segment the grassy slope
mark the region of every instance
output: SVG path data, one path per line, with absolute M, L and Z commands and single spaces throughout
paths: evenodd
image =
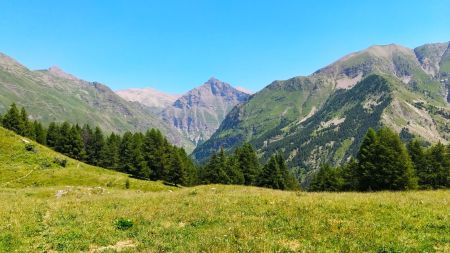
M 88 165 L 66 157 L 36 143 L 36 153 L 25 150 L 24 138 L 17 135 L 12 132 L 0 127 L 0 188 L 17 188 L 47 186 L 96 186 L 114 188 L 124 188 L 128 175 L 101 168 Z M 158 182 L 143 181 L 129 178 L 131 189 L 148 190 L 153 191 L 170 189 Z M 59 166 L 53 162 L 54 158 L 67 159 L 69 164 L 64 168 Z
M 100 126 L 104 131 L 122 133 L 126 131 L 145 131 L 150 128 L 159 128 L 171 142 L 185 147 L 190 152 L 193 148 L 193 144 L 176 130 L 165 123 L 148 109 L 135 103 L 131 103 L 121 98 L 106 86 L 96 83 L 91 83 L 77 79 L 69 79 L 53 75 L 48 71 L 32 71 L 0 53 L 0 113 L 4 113 L 13 102 L 26 109 L 32 118 L 36 119 L 45 124 L 55 121 L 68 121 L 72 123 L 87 124 L 94 126 Z
M 113 252 L 121 247 L 127 252 L 293 252 L 301 251 L 312 252 L 432 252 L 436 251 L 445 252 L 450 250 L 450 191 L 358 193 L 316 193 L 286 192 L 252 187 L 211 185 L 180 189 L 175 191 L 157 182 L 147 182 L 131 179 L 131 190 L 122 189 L 127 175 L 86 165 L 70 159 L 67 168 L 53 166 L 43 169 L 40 165 L 62 155 L 41 146 L 37 146 L 38 153 L 26 152 L 21 138 L 0 127 L 0 252 L 50 252 L 54 251 L 71 252 Z M 118 230 L 113 223 L 118 218 L 132 219 L 134 226 L 127 230 Z M 13 181 L 27 174 L 33 172 L 20 180 Z M 63 191 L 59 198 L 56 193 Z

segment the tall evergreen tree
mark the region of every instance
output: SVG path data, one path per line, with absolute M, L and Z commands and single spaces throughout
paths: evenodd
M 260 174 L 258 182 L 258 186 L 260 186 L 275 189 L 284 189 L 284 183 L 283 174 L 280 170 L 276 155 L 273 155 L 268 162 L 264 167 L 261 174 Z
M 55 148 L 56 151 L 56 147 L 58 144 L 59 140 L 61 137 L 60 131 L 60 127 L 55 122 L 51 122 L 47 130 L 46 142 L 49 147 L 54 148 Z
M 229 184 L 230 180 L 225 169 L 226 169 L 226 157 L 222 148 L 219 153 L 214 153 L 203 170 L 202 180 L 204 183 L 208 183 Z
M 44 145 L 48 144 L 46 142 L 47 134 L 45 129 L 40 122 L 36 121 L 33 122 L 34 136 L 35 140 L 39 143 Z
M 133 140 L 134 142 L 133 135 L 131 132 L 126 132 L 122 137 L 119 151 L 120 157 L 120 171 L 127 173 L 131 173 L 137 170 L 135 167 L 134 158 L 134 150 L 133 152 L 134 147 Z
M 69 131 L 69 135 L 64 144 L 65 154 L 66 154 L 71 157 L 78 160 L 83 160 L 85 156 L 84 150 L 83 147 L 83 141 L 82 141 L 80 128 L 75 125 L 72 125 Z
M 24 107 L 21 108 L 20 117 L 20 127 L 21 131 L 19 133 L 20 135 L 34 139 L 34 128 L 33 130 L 32 125 L 30 122 L 28 118 L 28 115 Z
M 418 183 L 421 188 L 432 188 L 432 181 L 433 174 L 426 155 L 423 149 L 420 144 L 418 140 L 413 140 L 409 142 L 407 148 L 413 164 L 414 169 L 416 173 L 418 179 Z
M 388 128 L 381 128 L 374 136 L 373 131 L 369 131 L 365 138 L 358 154 L 359 160 L 358 173 L 359 171 L 359 190 L 402 190 L 415 188 L 417 185 L 412 163 L 405 146 L 401 141 L 398 135 Z
M 187 185 L 188 183 L 188 175 L 185 167 L 184 166 L 180 153 L 177 149 L 175 146 L 169 156 L 169 168 L 168 172 L 166 176 L 166 181 L 170 182 L 176 185 Z
M 3 117 L 2 121 L 4 127 L 15 132 L 15 133 L 20 134 L 23 132 L 23 124 L 21 116 L 19 111 L 15 103 L 12 103 L 9 110 L 6 113 Z
M 86 153 L 88 162 L 93 165 L 98 165 L 102 164 L 105 159 L 107 159 L 105 152 L 105 141 L 102 130 L 98 127 L 96 127 L 95 130 L 87 142 L 89 146 L 86 146 Z
M 322 165 L 318 172 L 319 173 L 316 173 L 311 182 L 309 190 L 313 191 L 338 191 L 342 190 L 344 183 L 344 181 L 338 168 L 333 168 L 327 164 L 324 165 Z
M 105 158 L 100 165 L 101 166 L 107 168 L 109 168 L 115 170 L 119 170 L 120 164 L 120 157 L 119 150 L 121 141 L 120 136 L 117 135 L 113 133 L 111 133 L 106 140 L 105 149 L 104 154 L 105 152 Z
M 244 185 L 256 185 L 258 177 L 261 172 L 260 167 L 256 153 L 252 146 L 248 143 L 244 143 L 241 147 L 237 148 L 235 152 L 235 155 L 237 159 L 237 164 L 240 171 L 242 171 L 244 178 Z
M 438 143 L 430 148 L 427 153 L 428 163 L 429 163 L 427 171 L 429 173 L 426 179 L 425 183 L 435 189 L 442 188 L 450 188 L 450 156 L 447 152 L 447 148 L 441 143 Z

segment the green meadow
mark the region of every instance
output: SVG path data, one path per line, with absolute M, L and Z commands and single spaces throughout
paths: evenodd
M 37 144 L 31 152 L 26 150 L 27 141 L 9 131 L 0 128 L 0 252 L 450 252 L 450 190 L 364 193 L 313 193 L 280 191 L 254 187 L 213 185 L 179 188 L 167 186 L 160 182 L 143 181 L 129 178 L 124 174 L 87 165 L 63 156 Z M 65 167 L 55 163 L 55 158 L 68 161 Z

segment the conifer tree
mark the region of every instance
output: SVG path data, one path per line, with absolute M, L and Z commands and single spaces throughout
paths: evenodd
M 111 133 L 106 140 L 105 149 L 104 154 L 105 152 L 105 158 L 102 162 L 100 166 L 107 168 L 109 168 L 115 170 L 119 170 L 120 164 L 120 158 L 119 149 L 121 141 L 120 136 L 117 135 L 113 133 Z
M 122 137 L 119 151 L 120 157 L 120 171 L 127 173 L 132 173 L 130 172 L 135 171 L 134 165 L 133 146 L 133 136 L 131 132 L 126 132 Z
M 34 139 L 34 130 L 28 118 L 28 115 L 24 107 L 21 108 L 20 117 L 20 127 L 21 131 L 17 134 L 21 134 L 20 135 Z
M 240 185 L 244 184 L 245 180 L 244 175 L 242 171 L 238 160 L 236 156 L 230 156 L 226 159 L 225 168 L 225 172 L 227 175 L 229 179 L 229 183 L 231 184 Z
M 286 164 L 282 154 L 283 153 L 279 152 L 276 154 L 276 158 L 278 165 L 279 169 L 283 177 L 282 184 L 280 189 L 293 190 L 297 189 L 299 188 L 299 184 L 297 180 L 292 174 L 289 170 Z
M 2 122 L 3 120 L 3 126 L 8 129 L 13 131 L 18 134 L 21 134 L 23 131 L 23 125 L 21 116 L 19 111 L 15 103 L 12 103 L 9 110 L 6 113 L 3 117 Z
M 226 172 L 226 157 L 222 148 L 219 153 L 213 153 L 209 161 L 203 170 L 203 181 L 204 183 L 208 183 L 229 184 L 230 180 Z
M 439 143 L 433 146 L 428 150 L 427 155 L 430 168 L 426 171 L 429 173 L 425 183 L 435 189 L 442 188 L 450 188 L 450 158 L 446 148 L 443 144 L 439 142 Z
M 55 122 L 51 122 L 48 127 L 47 132 L 46 142 L 49 147 L 54 148 L 55 148 L 55 151 L 60 138 L 60 128 Z
M 187 185 L 188 183 L 188 175 L 186 169 L 183 165 L 183 162 L 179 152 L 175 146 L 171 153 L 170 151 L 169 160 L 170 164 L 169 165 L 169 169 L 166 177 L 166 181 L 170 182 L 176 185 Z
M 98 165 L 102 164 L 105 159 L 107 159 L 105 153 L 105 141 L 102 130 L 98 127 L 96 127 L 93 133 L 90 137 L 89 141 L 87 141 L 87 142 L 89 146 L 85 147 L 88 162 L 93 165 Z
M 66 139 L 66 143 L 64 143 L 64 148 L 67 155 L 75 159 L 79 160 L 83 160 L 85 156 L 85 153 L 83 147 L 83 142 L 81 136 L 80 128 L 75 125 L 72 125 L 70 129 L 68 138 Z
M 382 128 L 374 135 L 373 130 L 368 132 L 365 138 L 358 154 L 359 162 L 358 170 L 359 174 L 359 190 L 402 190 L 415 188 L 417 184 L 411 160 L 405 146 L 401 141 L 398 135 L 388 128 Z
M 264 167 L 261 174 L 260 174 L 258 182 L 258 186 L 275 189 L 283 189 L 284 185 L 282 172 L 280 170 L 276 155 L 272 155 L 272 156 L 268 162 Z
M 237 164 L 240 171 L 242 171 L 244 178 L 244 185 L 256 185 L 258 177 L 261 172 L 260 167 L 256 153 L 252 146 L 248 143 L 244 143 L 241 147 L 237 148 L 235 152 L 235 155 L 237 159 Z
M 47 134 L 45 129 L 40 122 L 36 121 L 34 121 L 32 125 L 33 125 L 34 133 L 34 137 L 37 142 L 41 144 L 45 145 L 47 144 L 46 142 Z
M 313 178 L 310 185 L 310 190 L 313 191 L 341 191 L 344 183 L 340 173 L 339 169 L 335 168 L 333 168 L 327 164 L 323 165 L 322 165 L 318 172 Z
M 416 173 L 418 179 L 418 183 L 422 189 L 432 188 L 432 181 L 433 173 L 430 165 L 429 165 L 427 157 L 423 149 L 420 144 L 418 140 L 413 140 L 409 142 L 407 148 L 413 164 L 414 169 Z

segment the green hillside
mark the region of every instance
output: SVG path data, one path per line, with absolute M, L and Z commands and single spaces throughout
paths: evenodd
M 244 142 L 249 142 L 256 148 L 264 161 L 278 150 L 282 151 L 292 167 L 307 169 L 315 168 L 323 162 L 338 164 L 343 162 L 354 155 L 362 137 L 370 126 L 376 129 L 382 126 L 388 126 L 406 138 L 418 137 L 432 143 L 439 142 L 448 143 L 450 136 L 450 128 L 449 123 L 450 107 L 447 101 L 448 81 L 445 67 L 449 52 L 448 43 L 426 45 L 413 50 L 398 45 L 374 46 L 362 51 L 350 54 L 306 77 L 299 77 L 273 83 L 251 97 L 248 102 L 234 109 L 226 118 L 216 133 L 207 141 L 194 150 L 193 157 L 199 161 L 204 161 L 212 153 L 222 147 L 229 151 Z
M 175 129 L 165 123 L 144 106 L 137 103 L 129 102 L 121 98 L 105 85 L 95 82 L 84 81 L 64 72 L 55 66 L 47 70 L 31 71 L 11 58 L 0 53 L 0 113 L 4 113 L 8 109 L 10 104 L 14 102 L 23 107 L 30 113 L 30 117 L 47 124 L 54 121 L 60 122 L 67 121 L 80 124 L 88 124 L 99 127 L 110 132 L 122 133 L 126 131 L 145 131 L 151 128 L 158 128 L 175 144 L 184 145 L 189 149 L 193 149 L 193 144 L 185 138 Z
M 130 188 L 146 191 L 159 191 L 172 189 L 158 182 L 137 180 L 129 177 L 128 175 L 101 168 L 88 165 L 55 152 L 48 148 L 17 135 L 10 131 L 0 127 L 0 188 L 26 188 L 45 187 L 61 187 L 72 186 L 95 187 L 123 189 L 128 180 Z M 66 160 L 67 164 L 63 167 L 57 163 L 57 159 L 61 161 Z M 34 150 L 27 151 L 26 147 L 31 145 Z

